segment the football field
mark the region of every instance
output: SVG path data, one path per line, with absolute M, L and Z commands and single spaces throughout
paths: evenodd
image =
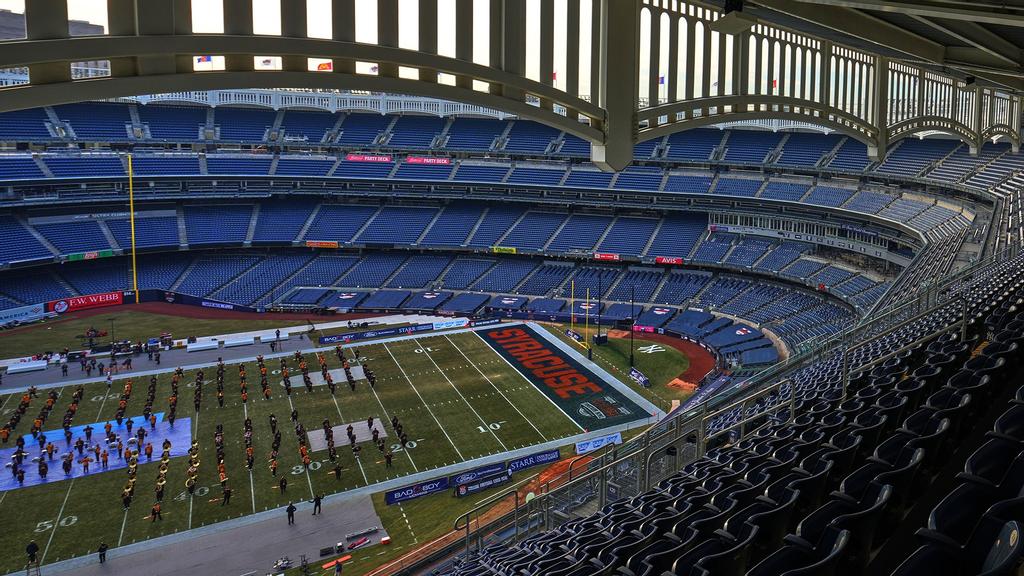
M 0 573 L 23 569 L 23 549 L 31 538 L 38 543 L 43 564 L 94 552 L 101 541 L 115 547 L 309 499 L 315 494 L 329 494 L 632 421 L 649 415 L 616 390 L 595 384 L 583 387 L 572 374 L 589 374 L 575 359 L 534 343 L 543 340 L 531 327 L 500 327 L 348 346 L 340 350 L 358 375 L 368 368 L 376 374 L 376 386 L 358 378 L 351 391 L 335 349 L 321 354 L 337 385 L 334 395 L 321 381 L 319 360 L 312 352 L 303 356 L 316 386 L 304 387 L 298 359 L 285 355 L 291 378 L 290 396 L 281 383 L 280 354 L 266 359 L 272 398 L 264 400 L 257 363 L 246 362 L 248 401 L 241 401 L 239 364 L 227 364 L 224 373 L 224 407 L 218 407 L 214 367 L 205 368 L 200 410 L 194 408 L 196 372 L 187 370 L 180 380 L 174 438 L 191 436 L 199 450 L 198 477 L 192 495 L 185 489 L 188 457 L 169 458 L 161 520 L 151 520 L 162 441 L 171 431 L 164 419 L 168 410 L 173 367 L 158 376 L 152 411 L 164 415 L 147 440 L 155 446 L 152 461 L 140 455 L 132 504 L 124 510 L 121 498 L 129 470 L 110 450 L 111 470 L 80 474 L 81 458 L 74 451 L 74 473 L 68 480 L 61 469 L 61 453 L 69 452 L 60 423 L 72 401 L 75 386 L 59 387 L 52 411 L 42 427 L 58 449 L 45 482 L 40 482 L 36 462 L 40 449 L 31 435 L 26 437 L 25 486 L 20 488 L 11 476 L 10 459 L 15 437 L 28 434 L 49 390 L 32 399 L 8 443 L 0 446 L 6 468 L 0 487 L 0 515 L 5 521 L 0 536 Z M 113 422 L 122 398 L 129 417 L 143 414 L 150 377 L 135 378 L 130 396 L 123 398 L 124 379 L 115 379 L 109 391 L 103 382 L 86 384 L 71 426 L 93 425 L 93 444 L 102 439 L 104 423 Z M 327 450 L 312 437 L 322 430 L 325 419 L 334 428 L 341 478 L 336 480 Z M 233 491 L 229 504 L 222 505 L 214 434 L 221 425 L 226 483 Z M 289 416 L 294 410 L 309 437 L 311 463 L 302 465 L 299 440 Z M 281 437 L 276 478 L 268 466 L 272 440 L 270 415 L 276 416 Z M 369 439 L 369 416 L 393 453 L 392 467 L 386 467 L 383 453 Z M 7 422 L 23 398 L 20 393 L 0 396 L 0 424 Z M 254 466 L 247 468 L 244 434 L 245 418 L 251 419 Z M 410 442 L 402 448 L 389 421 L 397 416 Z M 354 455 L 344 431 L 349 423 L 357 430 L 359 455 Z M 131 434 L 116 425 L 113 432 L 125 441 Z M 288 479 L 285 492 L 279 489 L 281 477 Z M 179 440 L 175 453 L 188 448 Z

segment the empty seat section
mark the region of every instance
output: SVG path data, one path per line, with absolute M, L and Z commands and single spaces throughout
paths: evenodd
M 647 256 L 657 256 L 687 258 L 695 245 L 707 228 L 707 213 L 685 213 L 683 214 L 666 216 L 646 252 Z
M 517 223 L 501 241 L 501 245 L 515 247 L 522 249 L 540 250 L 545 246 L 552 235 L 566 219 L 566 215 L 561 213 L 541 212 L 530 211 Z
M 456 290 L 466 289 L 471 285 L 496 263 L 494 260 L 486 259 L 478 259 L 459 257 L 454 261 L 441 278 L 443 287 Z
M 469 164 L 464 160 L 457 168 L 452 180 L 479 182 L 501 182 L 505 177 L 509 171 L 510 166 L 498 164 Z
M 675 132 L 668 137 L 668 147 L 665 157 L 669 160 L 694 161 L 705 161 L 709 160 L 713 151 L 722 142 L 723 131 L 715 129 L 698 129 Z
M 474 290 L 487 292 L 508 293 L 513 292 L 514 288 L 537 266 L 537 262 L 529 260 L 511 259 L 504 259 L 499 261 L 474 283 L 470 286 Z
M 341 132 L 337 140 L 338 144 L 344 146 L 373 146 L 377 138 L 388 126 L 393 119 L 387 115 L 354 113 L 348 115 L 344 120 L 340 128 Z
M 470 234 L 481 219 L 484 209 L 484 205 L 463 203 L 456 203 L 445 206 L 440 213 L 420 242 L 421 245 L 464 246 Z
M 798 133 L 790 133 L 782 149 L 782 153 L 776 163 L 780 165 L 793 166 L 813 167 L 840 142 L 843 136 L 833 135 Z
M 135 174 L 140 176 L 181 175 L 191 176 L 200 174 L 200 166 L 198 154 L 177 154 L 143 155 L 133 155 L 132 162 L 132 167 Z
M 222 154 L 212 154 L 207 156 L 207 170 L 210 175 L 264 175 L 268 174 L 273 159 L 268 154 L 243 156 Z
M 0 156 L 0 179 L 4 180 L 27 179 L 43 179 L 45 175 L 31 156 L 27 154 L 5 154 Z
M 244 142 L 260 142 L 265 140 L 268 129 L 273 125 L 277 112 L 269 109 L 257 108 L 216 107 L 214 117 L 214 124 L 219 130 L 219 140 L 223 141 Z
M 387 206 L 382 208 L 359 236 L 354 241 L 361 243 L 414 244 L 437 213 L 437 209 L 432 207 Z
M 392 288 L 424 288 L 434 281 L 439 279 L 441 274 L 451 261 L 450 256 L 428 255 L 412 255 L 406 262 L 401 270 L 388 282 L 387 287 Z
M 292 200 L 290 201 L 274 201 L 261 203 L 252 239 L 253 243 L 290 243 L 296 240 L 299 232 L 309 218 L 316 205 L 312 201 Z
M 50 133 L 46 126 L 48 118 L 43 108 L 32 108 L 7 112 L 0 114 L 0 141 L 36 142 L 50 140 L 54 138 Z
M 210 244 L 240 244 L 245 240 L 252 215 L 253 205 L 207 205 L 185 205 L 184 212 L 187 237 L 189 245 Z
M 381 286 L 402 264 L 406 259 L 406 255 L 394 253 L 372 253 L 365 256 L 349 270 L 347 274 L 338 281 L 336 285 L 357 288 L 365 287 L 374 288 Z
M 440 134 L 445 122 L 443 118 L 431 116 L 401 115 L 391 129 L 391 136 L 387 143 L 389 148 L 401 148 L 424 149 L 430 148 L 435 138 Z
M 471 234 L 468 245 L 478 247 L 494 246 L 524 214 L 525 210 L 521 206 L 512 205 L 492 204 L 486 211 L 475 232 Z
M 660 221 L 650 218 L 618 217 L 595 251 L 625 255 L 640 256 L 657 228 Z
M 135 222 L 136 248 L 143 248 L 163 246 L 176 247 L 180 244 L 177 216 L 156 216 L 154 217 L 136 217 Z M 109 219 L 105 221 L 113 236 L 123 250 L 131 249 L 131 227 L 128 218 L 123 219 Z
M 337 116 L 328 112 L 312 111 L 286 110 L 280 127 L 283 133 L 282 139 L 287 143 L 301 142 L 316 143 L 322 142 L 327 134 L 332 129 L 337 120 Z
M 564 225 L 558 233 L 547 246 L 546 250 L 571 252 L 576 251 L 592 252 L 594 247 L 605 231 L 612 220 L 611 216 L 580 214 L 573 214 L 566 220 Z
M 130 130 L 131 120 L 127 105 L 123 104 L 90 102 L 53 106 L 56 115 L 61 121 L 69 123 L 74 131 L 76 138 L 82 140 L 94 140 L 108 142 L 121 142 L 130 140 Z
M 126 176 L 125 169 L 120 157 L 107 154 L 85 154 L 65 155 L 48 154 L 40 156 L 54 175 L 58 177 L 65 177 L 88 178 L 107 176 Z
M 196 106 L 175 106 L 151 104 L 137 106 L 138 113 L 142 123 L 148 126 L 150 137 L 155 140 L 182 142 L 187 142 L 199 140 L 201 127 L 205 126 L 208 108 Z
M 108 249 L 112 248 L 103 233 L 97 221 L 89 220 L 85 221 L 71 221 L 55 223 L 36 224 L 32 226 L 40 233 L 63 254 L 68 254 Z
M 281 156 L 278 161 L 275 170 L 275 175 L 296 176 L 304 176 L 321 177 L 327 175 L 336 162 L 335 158 L 311 158 L 304 156 Z
M 444 148 L 455 150 L 486 151 L 491 149 L 495 139 L 500 135 L 506 123 L 491 119 L 456 117 L 449 128 Z
M 260 258 L 250 255 L 226 254 L 224 255 L 206 255 L 198 257 L 193 265 L 185 274 L 176 288 L 177 292 L 199 296 L 205 296 L 247 270 L 258 262 Z
M 355 235 L 377 211 L 379 207 L 354 204 L 323 204 L 317 213 L 305 235 L 304 239 L 316 241 L 336 241 L 342 243 L 350 242 Z
M 49 258 L 54 255 L 41 243 L 13 216 L 5 215 L 0 215 L 0 263 L 14 262 L 44 258 Z
M 724 162 L 732 162 L 746 164 L 760 164 L 764 162 L 769 152 L 776 148 L 784 135 L 780 133 L 753 131 L 746 131 L 732 130 L 725 145 L 727 150 L 723 158 Z
M 525 120 L 515 120 L 507 136 L 507 140 L 503 149 L 510 153 L 535 154 L 543 154 L 548 151 L 554 139 L 561 135 L 558 130 L 536 122 Z

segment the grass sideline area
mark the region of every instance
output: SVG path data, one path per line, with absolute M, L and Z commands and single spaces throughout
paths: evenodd
M 195 495 L 190 497 L 184 488 L 187 463 L 183 457 L 170 460 L 161 522 L 148 520 L 159 459 L 139 465 L 135 502 L 124 512 L 119 497 L 128 473 L 122 469 L 0 493 L 0 513 L 6 520 L 0 543 L 7 550 L 22 550 L 30 537 L 39 541 L 44 564 L 93 552 L 101 540 L 114 547 L 286 505 L 289 500 L 308 500 L 314 492 L 328 494 L 488 455 L 575 435 L 581 430 L 472 331 L 357 346 L 378 377 L 375 390 L 361 380 L 353 393 L 341 377 L 334 397 L 324 385 L 305 390 L 296 359 L 287 357 L 293 384 L 290 398 L 271 373 L 272 399 L 263 400 L 256 363 L 248 363 L 249 401 L 241 403 L 237 364 L 225 366 L 225 407 L 217 408 L 215 368 L 207 368 L 200 412 L 193 410 L 195 373 L 186 372 L 179 386 L 178 419 L 191 418 L 193 438 L 199 442 L 201 462 Z M 365 422 L 368 417 L 399 417 L 414 444 L 407 451 L 395 445 L 393 468 L 387 470 L 377 449 L 365 442 L 359 460 L 349 451 L 344 436 L 337 438 L 339 459 L 344 471 L 340 480 L 335 480 L 325 451 L 311 452 L 313 461 L 308 472 L 300 463 L 298 444 L 288 416 L 294 407 L 307 431 L 319 430 L 324 417 L 333 425 Z M 97 431 L 116 411 L 124 379 L 117 379 L 109 393 L 103 383 L 87 385 L 73 424 L 97 423 Z M 221 507 L 213 436 L 217 424 L 223 424 L 226 473 L 234 493 L 229 506 Z M 278 474 L 289 478 L 287 493 L 281 495 L 266 463 L 272 438 L 268 418 L 274 412 L 282 435 Z M 126 407 L 127 416 L 140 414 L 147 397 L 148 379 L 136 379 Z M 251 472 L 246 468 L 242 424 L 247 416 L 253 420 L 256 463 Z M 74 389 L 64 386 L 44 430 L 57 429 Z M 159 375 L 153 411 L 167 411 L 171 372 Z M 0 414 L 6 423 L 21 395 L 0 395 Z M 44 399 L 34 399 L 14 434 L 24 434 Z M 0 559 L 0 572 L 21 569 L 20 554 Z M 329 369 L 341 368 L 333 352 L 324 353 Z M 316 357 L 305 354 L 311 373 L 319 373 Z M 61 477 L 58 461 L 51 469 L 51 479 Z M 278 369 L 279 359 L 267 360 L 268 371 Z M 415 536 L 422 542 L 431 536 L 427 528 Z M 32 441 L 25 446 L 34 457 L 36 446 Z M 159 455 L 159 437 L 150 439 Z
M 690 361 L 685 354 L 674 348 L 655 341 L 645 339 L 639 334 L 634 334 L 634 353 L 635 365 L 651 382 L 651 388 L 644 388 L 628 377 L 630 364 L 629 359 L 629 338 L 608 338 L 608 344 L 593 347 L 593 358 L 596 363 L 610 372 L 655 405 L 666 411 L 670 410 L 672 400 L 683 401 L 692 394 L 666 385 L 689 369 Z M 586 356 L 586 350 L 577 342 L 565 334 L 568 324 L 555 324 L 543 323 L 544 328 L 565 342 L 570 343 Z M 639 348 L 654 346 L 651 353 L 638 352 Z M 577 325 L 577 332 L 583 335 L 583 330 Z M 597 333 L 595 329 L 591 328 L 591 334 Z
M 31 355 L 46 351 L 59 351 L 66 347 L 72 350 L 83 349 L 83 343 L 78 337 L 86 332 L 90 327 L 109 332 L 114 320 L 114 337 L 118 340 L 144 341 L 168 331 L 176 338 L 184 338 L 190 335 L 200 336 L 307 325 L 304 320 L 288 320 L 268 315 L 266 320 L 246 319 L 210 319 L 192 318 L 132 310 L 122 310 L 103 314 L 80 315 L 73 313 L 0 333 L 0 349 L 5 357 L 18 357 Z M 109 335 L 96 341 L 109 341 Z

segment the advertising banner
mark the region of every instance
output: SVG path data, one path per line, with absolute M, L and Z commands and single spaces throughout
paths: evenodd
M 94 251 L 70 254 L 66 257 L 68 261 L 76 261 L 87 260 L 110 257 L 114 256 L 113 250 L 106 250 Z
M 658 264 L 680 265 L 684 265 L 684 259 L 681 257 L 677 257 L 657 256 L 654 261 Z
M 353 162 L 364 162 L 387 163 L 392 161 L 392 156 L 383 154 L 372 154 L 350 153 L 346 155 L 346 161 Z
M 469 325 L 468 319 L 464 318 L 455 318 L 457 319 L 443 321 L 439 322 L 435 322 L 432 324 L 433 330 L 439 330 L 465 327 Z
M 570 329 L 566 329 L 565 332 L 566 336 L 567 336 L 578 342 L 583 342 L 584 340 L 582 335 L 575 331 Z
M 517 250 L 515 247 L 491 246 L 491 253 L 510 254 L 516 254 Z
M 650 382 L 648 378 L 640 371 L 637 368 L 633 367 L 630 370 L 629 377 L 635 381 L 639 384 L 646 388 L 650 387 Z
M 305 247 L 324 248 L 332 248 L 336 249 L 339 248 L 339 243 L 336 241 L 327 241 L 309 240 L 305 240 Z
M 431 494 L 448 490 L 450 485 L 448 477 L 444 477 L 428 481 L 414 484 L 386 492 L 385 499 L 387 505 L 391 505 L 425 496 Z
M 455 495 L 460 498 L 466 496 L 506 483 L 513 477 L 505 471 L 499 474 L 480 479 L 470 483 L 456 485 Z
M 500 474 L 506 474 L 507 468 L 505 462 L 499 462 L 483 466 L 464 472 L 450 476 L 449 480 L 451 484 L 458 485 L 473 483 L 481 479 Z
M 407 156 L 405 160 L 407 164 L 442 165 L 451 165 L 451 159 L 446 157 L 418 156 Z
M 558 461 L 560 457 L 560 453 L 558 449 L 552 449 L 536 453 L 512 460 L 507 463 L 507 467 L 509 474 L 513 473 L 536 466 L 547 464 Z
M 47 307 L 43 304 L 35 304 L 4 310 L 0 310 L 0 325 L 5 325 L 12 322 L 33 322 L 45 316 Z
M 51 301 L 46 304 L 46 311 L 61 314 L 78 310 L 119 305 L 123 304 L 123 293 L 119 291 L 87 295 Z
M 616 433 L 575 443 L 576 454 L 580 455 L 600 449 L 611 444 L 622 444 L 621 432 Z
M 593 256 L 594 260 L 603 261 L 620 261 L 620 255 L 612 253 L 594 253 Z
M 407 334 L 433 330 L 435 324 L 420 324 L 416 325 L 348 333 L 321 337 L 318 340 L 320 344 L 333 344 L 349 342 L 358 340 Z

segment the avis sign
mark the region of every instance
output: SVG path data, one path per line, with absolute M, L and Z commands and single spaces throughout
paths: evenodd
M 46 304 L 46 311 L 61 314 L 78 310 L 119 305 L 123 304 L 123 293 L 120 291 L 86 295 L 51 301 Z

